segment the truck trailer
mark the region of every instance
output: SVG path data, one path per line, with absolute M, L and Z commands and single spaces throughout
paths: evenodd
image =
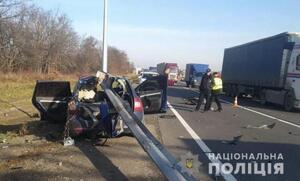
M 200 85 L 203 74 L 205 73 L 209 66 L 208 64 L 199 64 L 189 63 L 191 64 L 186 64 L 185 77 L 184 81 L 186 82 L 188 88 L 189 86 L 194 87 Z
M 290 33 L 286 32 L 274 36 L 262 39 L 234 47 L 225 49 L 224 54 L 222 73 L 222 77 L 224 85 L 224 92 L 230 96 L 240 96 L 249 95 L 256 99 L 258 98 L 263 103 L 269 102 L 284 106 L 284 107 L 288 112 L 294 108 L 300 108 L 300 33 Z

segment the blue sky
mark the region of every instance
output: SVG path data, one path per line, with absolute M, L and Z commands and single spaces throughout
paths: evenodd
M 187 63 L 208 63 L 215 70 L 221 70 L 222 65 L 224 48 L 230 47 L 250 41 L 287 31 L 294 32 L 300 31 L 300 23 L 299 19 L 300 15 L 300 0 L 218 0 L 214 1 L 210 0 L 108 0 L 108 43 L 127 52 L 130 60 L 134 62 L 136 66 L 143 67 L 152 66 L 162 61 L 177 62 L 182 68 Z M 102 24 L 103 0 L 34 0 L 32 1 L 47 10 L 53 9 L 57 9 L 64 13 L 70 18 L 75 29 L 80 35 L 91 35 L 102 40 Z

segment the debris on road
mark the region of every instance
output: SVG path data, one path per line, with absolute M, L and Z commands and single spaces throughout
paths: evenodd
M 229 141 L 222 141 L 222 143 L 227 144 L 233 145 L 237 145 L 237 144 L 243 136 L 244 135 L 241 135 L 233 137 L 233 140 Z
M 243 128 L 250 129 L 273 129 L 275 127 L 276 123 L 271 123 L 273 124 L 266 125 L 266 124 L 259 126 L 254 126 L 248 125 Z
M 300 136 L 299 132 L 297 135 L 297 133 L 289 132 L 288 134 L 296 136 Z
M 198 98 L 196 97 L 190 97 L 192 98 L 183 99 L 185 102 L 185 104 L 192 105 L 196 105 L 198 101 Z
M 7 139 L 6 140 L 6 135 L 5 134 L 1 134 L 0 132 L 0 143 L 6 143 Z
M 70 137 L 68 137 L 63 140 L 63 145 L 66 146 L 70 146 L 74 145 L 74 140 Z
M 19 129 L 19 136 L 23 136 L 28 134 L 29 133 L 28 129 L 28 125 L 26 124 L 21 124 L 20 128 Z
M 162 115 L 158 117 L 161 117 L 159 118 L 166 119 L 173 119 L 177 117 L 174 115 Z

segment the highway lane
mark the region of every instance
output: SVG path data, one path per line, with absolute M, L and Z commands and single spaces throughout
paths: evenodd
M 280 161 L 284 163 L 284 175 L 276 175 L 272 174 L 264 176 L 257 174 L 242 174 L 240 173 L 232 175 L 238 180 L 300 180 L 300 176 L 298 171 L 300 160 L 300 129 L 296 127 L 244 109 L 234 108 L 229 104 L 223 104 L 224 111 L 220 113 L 211 111 L 203 113 L 199 112 L 192 112 L 195 106 L 185 104 L 184 98 L 194 97 L 198 95 L 195 91 L 182 87 L 170 87 L 168 93 L 168 99 L 171 105 L 193 130 L 197 134 L 211 151 L 217 154 L 230 153 L 246 153 L 250 154 L 265 153 L 269 155 L 271 153 L 282 154 L 284 160 L 231 160 L 230 163 L 248 163 L 261 162 L 274 164 Z M 211 175 L 208 179 L 208 165 L 209 161 L 206 155 L 194 139 L 182 125 L 178 119 L 173 120 L 160 120 L 160 127 L 164 144 L 176 154 L 183 154 L 183 151 L 178 151 L 179 149 L 192 151 L 193 154 L 198 154 L 202 163 L 201 173 L 203 180 L 216 179 Z M 256 110 L 269 115 L 295 123 L 299 123 L 299 118 L 300 112 L 288 113 L 278 109 L 272 109 L 271 107 L 255 106 L 258 103 L 252 103 L 248 100 L 244 101 L 239 101 L 244 105 L 251 105 L 251 109 Z M 273 129 L 261 129 L 253 128 L 264 125 L 268 125 L 276 123 Z M 236 136 L 241 136 L 241 139 L 235 144 L 227 144 Z M 228 161 L 221 159 L 223 163 Z M 224 97 L 222 98 L 228 100 L 228 98 Z

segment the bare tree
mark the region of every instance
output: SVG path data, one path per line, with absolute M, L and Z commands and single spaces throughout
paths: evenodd
M 76 62 L 78 67 L 81 67 L 81 71 L 84 72 L 89 72 L 98 70 L 102 67 L 99 66 L 103 64 L 100 63 L 101 58 L 100 55 L 100 50 L 99 41 L 93 37 L 89 36 L 91 37 L 83 38 L 83 39 L 80 45 L 80 50 L 77 56 L 77 60 Z
M 0 0 L 0 22 L 8 19 L 13 18 L 18 16 L 20 11 L 18 10 L 24 5 L 24 1 L 18 0 Z
M 70 21 L 65 15 L 55 11 L 46 11 L 33 5 L 29 6 L 25 4 L 20 0 L 0 0 L 0 71 L 8 72 L 12 72 L 28 70 L 43 73 L 48 73 L 52 71 L 67 72 L 72 72 L 76 71 L 83 72 L 93 72 L 100 69 L 102 64 L 100 52 L 101 48 L 100 43 L 97 39 L 93 37 L 79 38 L 71 25 Z M 130 72 L 134 65 L 128 61 L 128 57 L 126 53 L 114 47 L 108 47 L 109 71 L 112 73 L 122 74 Z

